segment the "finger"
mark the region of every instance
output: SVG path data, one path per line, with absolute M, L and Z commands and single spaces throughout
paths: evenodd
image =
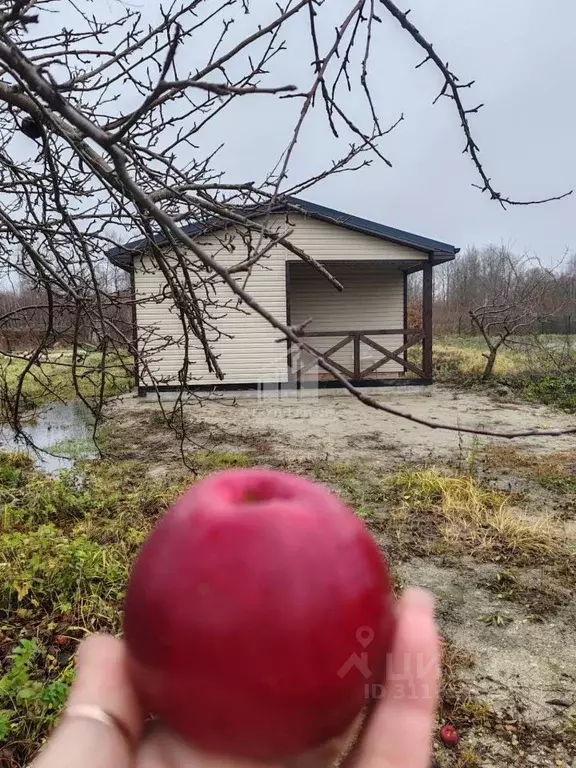
M 341 762 L 343 756 L 347 754 L 351 747 L 355 742 L 362 730 L 367 711 L 363 710 L 349 727 L 339 736 L 311 751 L 300 755 L 284 763 L 283 768 L 329 768 L 337 763 Z
M 439 642 L 434 620 L 434 607 L 432 595 L 423 590 L 411 589 L 406 592 L 399 605 L 398 626 L 394 647 L 387 666 L 387 678 L 382 699 L 377 703 L 357 754 L 360 768 L 427 768 L 429 764 L 435 711 L 437 704 L 439 681 Z
M 34 762 L 34 768 L 115 768 L 128 768 L 132 758 L 132 745 L 137 743 L 142 727 L 143 717 L 129 681 L 124 645 L 112 636 L 95 635 L 83 642 L 79 649 L 77 657 L 77 676 L 72 688 L 60 725 Z
M 249 760 L 204 752 L 196 748 L 166 728 L 160 722 L 155 722 L 150 727 L 140 747 L 137 759 L 138 768 L 181 768 L 191 766 L 195 768 L 265 768 L 262 763 Z
M 262 763 L 248 760 L 203 752 L 180 738 L 156 720 L 149 728 L 140 747 L 137 761 L 139 768 L 157 768 L 161 766 L 168 768 L 180 768 L 191 765 L 195 768 L 266 768 Z M 328 768 L 333 765 L 343 752 L 350 741 L 354 732 L 360 728 L 362 716 L 359 716 L 345 734 L 309 752 L 278 764 L 277 768 Z

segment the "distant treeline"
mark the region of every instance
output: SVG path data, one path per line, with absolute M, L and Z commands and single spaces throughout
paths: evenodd
M 489 310 L 493 314 L 500 311 L 503 317 L 525 317 L 527 324 L 523 329 L 523 333 L 576 334 L 576 253 L 566 258 L 559 264 L 546 267 L 535 256 L 515 254 L 505 246 L 489 246 L 482 248 L 471 247 L 457 256 L 454 261 L 436 268 L 434 278 L 434 321 L 436 332 L 446 334 L 474 335 L 479 332 L 470 314 Z M 419 281 L 417 274 L 410 289 L 409 319 L 412 327 L 420 327 Z

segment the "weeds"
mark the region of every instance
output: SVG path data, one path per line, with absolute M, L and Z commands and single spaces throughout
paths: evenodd
M 475 660 L 472 654 L 465 649 L 456 645 L 444 637 L 441 647 L 442 678 L 440 702 L 440 716 L 443 722 L 449 722 L 459 728 L 473 724 L 484 724 L 489 707 L 481 702 L 471 699 L 464 689 L 462 682 L 462 673 L 474 666 Z
M 191 465 L 205 472 L 215 471 L 227 468 L 237 467 L 248 467 L 254 464 L 254 459 L 247 453 L 240 451 L 209 451 L 197 451 L 188 455 L 188 459 Z
M 483 354 L 486 350 L 486 345 L 481 337 L 440 337 L 435 340 L 434 349 L 436 374 L 440 380 L 458 383 L 479 381 L 486 364 L 486 360 Z M 497 356 L 494 368 L 494 376 L 496 380 L 515 377 L 522 374 L 526 367 L 526 356 L 518 349 L 502 348 Z
M 414 509 L 427 509 L 440 505 L 444 514 L 449 518 L 456 512 L 488 509 L 493 511 L 503 506 L 506 502 L 506 495 L 500 492 L 484 488 L 473 478 L 466 476 L 459 476 L 453 477 L 446 475 L 435 469 L 425 470 L 408 470 L 397 473 L 388 480 L 389 486 L 397 490 L 400 498 L 404 504 Z
M 487 466 L 494 468 L 499 467 L 513 468 L 516 473 L 536 481 L 545 488 L 562 494 L 571 493 L 576 493 L 576 478 L 575 474 L 576 462 L 576 451 L 569 451 L 553 452 L 546 454 L 537 454 L 519 450 L 511 446 L 491 446 L 486 451 L 485 458 Z
M 531 379 L 526 382 L 523 388 L 523 395 L 530 401 L 554 406 L 571 413 L 576 412 L 576 377 L 573 372 L 564 374 L 546 375 L 540 378 Z
M 66 700 L 73 675 L 73 668 L 70 661 L 64 661 L 60 664 L 58 658 L 40 645 L 35 639 L 21 639 L 8 659 L 8 669 L 0 678 L 0 743 L 40 744 L 47 730 L 54 722 Z M 39 679 L 40 674 L 44 674 L 44 679 Z
M 492 591 L 496 593 L 496 597 L 500 599 L 513 599 L 518 591 L 518 576 L 514 569 L 506 569 L 501 571 L 500 571 L 495 575 L 494 580 L 487 585 Z
M 493 467 L 508 467 L 519 470 L 528 475 L 549 475 L 568 474 L 571 470 L 571 465 L 576 466 L 576 451 L 567 451 L 544 453 L 534 453 L 521 450 L 511 445 L 493 445 L 487 447 L 485 451 L 485 459 L 488 466 Z
M 0 451 L 0 467 L 4 467 L 22 469 L 30 469 L 34 463 L 33 459 L 30 455 L 23 452 L 18 452 Z
M 562 729 L 564 733 L 572 737 L 576 737 L 576 711 L 572 710 L 566 713 L 563 724 Z
M 482 486 L 473 478 L 465 476 L 457 477 L 447 476 L 434 469 L 420 471 L 407 471 L 398 473 L 389 480 L 389 485 L 395 492 L 400 508 L 405 510 L 406 516 L 418 511 L 434 522 L 437 530 L 450 548 L 457 550 L 465 547 L 470 553 L 487 558 L 518 565 L 525 564 L 548 563 L 555 558 L 562 558 L 568 555 L 565 545 L 551 519 L 544 517 L 534 522 L 524 518 L 519 511 L 511 507 L 505 494 Z
M 96 447 L 91 437 L 83 438 L 68 438 L 60 441 L 54 444 L 50 447 L 50 451 L 55 454 L 74 460 L 86 459 L 94 456 L 96 452 Z
M 529 401 L 553 406 L 569 412 L 576 412 L 576 353 L 571 346 L 563 346 L 561 354 L 558 348 L 558 337 L 541 337 L 536 344 L 527 339 L 516 339 L 513 347 L 503 347 L 499 350 L 490 384 L 495 385 L 506 385 L 512 388 L 516 395 Z M 434 366 L 437 380 L 462 386 L 483 386 L 481 378 L 486 362 L 485 356 L 486 347 L 481 337 L 455 337 L 437 338 L 434 347 Z
M 550 476 L 544 475 L 539 478 L 540 484 L 545 488 L 556 491 L 562 494 L 571 493 L 576 493 L 576 478 L 563 475 L 559 476 Z
M 549 617 L 557 614 L 559 610 L 569 603 L 571 599 L 570 591 L 559 584 L 553 579 L 546 579 L 540 569 L 533 574 L 527 568 L 521 569 L 505 569 L 497 572 L 493 577 L 480 581 L 479 585 L 493 594 L 497 599 L 516 603 L 524 607 L 530 621 L 541 622 L 545 617 Z
M 364 519 L 368 524 L 377 529 L 381 528 L 380 514 L 388 499 L 388 493 L 384 482 L 360 464 L 341 462 L 317 462 L 305 468 L 306 473 L 323 483 L 332 489 Z
M 69 535 L 65 535 L 50 523 L 28 532 L 4 533 L 0 538 L 0 561 L 2 565 L 2 581 L 0 601 L 7 616 L 19 611 L 21 615 L 34 611 L 47 614 L 71 612 L 75 615 L 98 616 L 112 623 L 122 599 L 130 561 L 143 537 L 135 532 L 128 531 L 124 545 L 104 545 L 75 530 Z
M 513 619 L 508 614 L 504 614 L 498 611 L 497 611 L 486 614 L 484 614 L 478 617 L 479 621 L 489 626 L 500 627 L 504 627 L 511 623 L 512 623 Z
M 71 655 L 77 642 L 88 633 L 96 631 L 120 632 L 124 590 L 130 566 L 144 538 L 158 517 L 182 491 L 191 478 L 182 474 L 170 480 L 145 479 L 145 466 L 136 462 L 88 461 L 81 463 L 76 471 L 63 472 L 57 477 L 45 475 L 34 470 L 30 456 L 0 452 L 0 649 L 4 656 L 0 668 L 0 739 L 10 751 L 15 765 L 28 764 L 65 700 L 72 674 Z
M 468 745 L 464 745 L 456 757 L 456 761 L 453 768 L 481 768 L 485 764 L 484 761 L 473 746 Z

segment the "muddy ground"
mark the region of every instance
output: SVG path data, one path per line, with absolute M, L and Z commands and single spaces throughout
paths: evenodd
M 261 442 L 263 447 L 269 443 L 277 455 L 287 459 L 310 457 L 324 458 L 330 461 L 357 459 L 393 468 L 406 462 L 436 462 L 467 460 L 470 450 L 476 452 L 486 444 L 505 444 L 510 441 L 431 428 L 369 408 L 348 395 L 336 394 L 331 391 L 315 399 L 310 397 L 294 398 L 216 397 L 192 401 L 185 408 L 191 428 L 187 437 L 198 447 L 216 444 L 221 448 L 227 444 L 248 447 Z M 506 432 L 527 430 L 560 429 L 576 425 L 576 417 L 541 406 L 490 395 L 436 386 L 423 388 L 414 387 L 364 390 L 379 400 L 412 416 L 427 419 L 434 423 Z M 124 426 L 133 426 L 138 441 L 134 450 L 139 451 L 141 438 L 156 444 L 157 435 L 143 435 L 138 423 L 140 413 L 161 410 L 154 398 L 125 396 L 114 409 L 114 415 L 120 415 Z M 576 434 L 563 436 L 519 438 L 513 441 L 516 447 L 538 452 L 576 449 Z M 161 454 L 169 453 L 174 444 L 159 446 Z M 174 404 L 166 400 L 164 406 L 169 413 Z
M 496 547 L 474 546 L 442 549 L 434 539 L 427 550 L 425 541 L 400 537 L 393 545 L 389 530 L 380 540 L 390 557 L 398 583 L 425 586 L 437 596 L 439 624 L 449 650 L 443 717 L 457 725 L 464 736 L 459 749 L 451 752 L 436 744 L 438 765 L 454 767 L 552 766 L 576 768 L 576 606 L 573 573 L 551 548 L 550 562 L 525 559 L 521 550 L 506 559 Z M 348 396 L 330 394 L 317 400 L 229 398 L 187 406 L 183 415 L 189 438 L 183 444 L 165 425 L 158 404 L 150 400 L 127 397 L 114 407 L 114 428 L 108 433 L 108 446 L 124 458 L 145 461 L 151 476 L 169 473 L 181 466 L 182 451 L 190 458 L 229 454 L 223 465 L 240 452 L 259 462 L 294 468 L 324 466 L 330 478 L 343 461 L 358 467 L 372 485 L 398 470 L 436 466 L 451 475 L 469 474 L 483 487 L 508 493 L 507 504 L 520 519 L 544 528 L 554 540 L 561 541 L 567 562 L 576 557 L 576 435 L 521 438 L 513 442 L 424 427 L 368 408 Z M 409 413 L 439 423 L 506 431 L 576 426 L 576 417 L 531 404 L 510 402 L 508 392 L 499 397 L 438 387 L 416 391 L 375 390 L 376 397 Z M 428 530 L 425 518 L 419 530 Z M 378 514 L 388 514 L 385 505 Z M 183 426 L 179 416 L 173 423 Z

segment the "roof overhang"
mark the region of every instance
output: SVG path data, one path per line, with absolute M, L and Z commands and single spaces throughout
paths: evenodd
M 255 206 L 242 212 L 246 218 L 252 219 L 271 213 L 286 213 L 295 212 L 351 230 L 427 253 L 430 260 L 437 264 L 453 260 L 460 249 L 455 246 L 391 227 L 294 197 L 286 197 L 275 206 Z M 134 258 L 148 249 L 152 242 L 146 238 L 140 238 L 123 245 L 119 245 L 107 251 L 107 256 L 112 263 L 128 271 L 132 268 Z M 228 227 L 235 226 L 235 222 L 215 217 L 202 224 L 194 223 L 181 228 L 185 235 L 197 236 Z M 154 236 L 153 243 L 158 246 L 165 246 L 169 241 L 162 232 Z

